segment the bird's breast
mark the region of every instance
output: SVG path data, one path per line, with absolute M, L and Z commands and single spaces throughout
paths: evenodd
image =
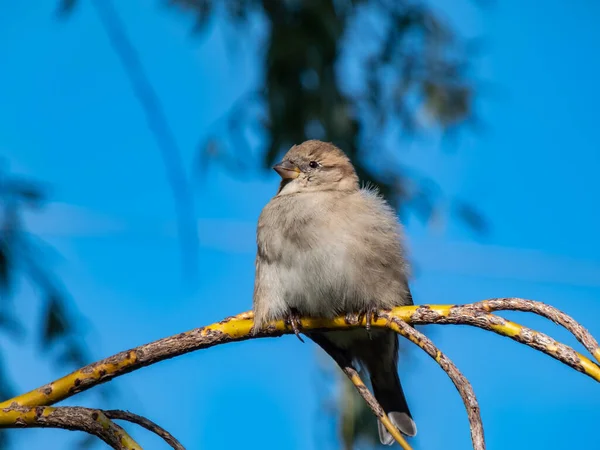
M 352 237 L 343 223 L 332 220 L 329 208 L 320 206 L 315 200 L 295 204 L 281 204 L 261 218 L 261 231 L 259 231 L 259 246 L 263 241 L 267 259 L 271 261 L 281 283 L 286 301 L 306 314 L 321 316 L 334 316 L 344 311 L 348 300 L 357 296 L 356 283 L 356 269 L 351 253 Z

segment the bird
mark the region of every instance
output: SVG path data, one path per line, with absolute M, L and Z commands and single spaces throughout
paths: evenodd
M 258 219 L 253 306 L 255 333 L 272 320 L 286 320 L 298 337 L 301 330 L 299 317 L 332 318 L 349 314 L 366 315 L 367 327 L 341 331 L 302 332 L 322 347 L 331 346 L 368 371 L 375 397 L 398 430 L 408 437 L 416 436 L 417 430 L 407 403 L 397 370 L 399 345 L 397 334 L 389 329 L 371 329 L 370 325 L 378 310 L 414 304 L 408 283 L 409 273 L 401 226 L 394 211 L 373 186 L 361 187 L 355 168 L 346 154 L 334 144 L 317 140 L 308 140 L 290 148 L 279 163 L 272 168 L 282 177 L 278 191 L 262 210 Z M 391 445 L 395 440 L 378 420 L 378 433 L 382 444 Z

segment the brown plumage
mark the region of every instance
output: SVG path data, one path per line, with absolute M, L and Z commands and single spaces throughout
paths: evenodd
M 297 316 L 332 317 L 349 313 L 365 313 L 369 316 L 374 310 L 413 304 L 407 281 L 408 266 L 405 259 L 400 227 L 393 211 L 374 189 L 360 189 L 358 177 L 348 157 L 332 144 L 312 140 L 291 148 L 280 163 L 273 168 L 283 177 L 278 192 L 263 210 L 258 221 L 256 271 L 253 305 L 256 330 L 269 320 L 288 319 L 297 329 Z M 397 372 L 398 343 L 396 334 L 389 330 L 357 330 L 306 334 L 318 343 L 324 340 L 362 364 L 369 372 L 375 396 L 400 431 L 410 436 L 416 435 L 416 427 L 410 415 Z M 391 435 L 379 424 L 380 442 L 390 445 L 393 441 Z

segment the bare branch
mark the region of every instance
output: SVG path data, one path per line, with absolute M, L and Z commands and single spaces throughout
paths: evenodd
M 55 428 L 83 431 L 99 438 L 114 449 L 119 450 L 142 450 L 141 446 L 130 437 L 125 430 L 110 420 L 101 410 L 78 407 L 54 407 L 46 406 L 26 407 L 13 403 L 12 405 L 2 409 L 0 416 L 0 427 L 7 428 L 25 428 L 32 427 Z
M 0 409 L 9 406 L 14 402 L 24 406 L 50 405 L 111 379 L 141 368 L 179 355 L 225 343 L 263 337 L 276 337 L 292 332 L 283 321 L 274 322 L 253 335 L 253 315 L 250 311 L 224 319 L 217 323 L 165 338 L 117 354 L 87 366 L 53 382 L 14 398 L 0 404 Z M 571 348 L 555 341 L 547 336 L 486 312 L 477 303 L 462 305 L 427 305 L 398 307 L 386 314 L 414 325 L 439 324 L 458 324 L 475 326 L 506 336 L 540 350 L 600 382 L 600 367 L 584 356 L 576 352 Z M 342 317 L 330 320 L 307 318 L 301 320 L 302 329 L 347 329 L 357 326 L 365 326 L 365 320 L 359 325 L 349 324 Z M 388 327 L 389 323 L 381 313 L 379 319 L 371 325 L 378 327 Z M 519 301 L 529 303 L 528 299 Z
M 460 394 L 467 411 L 468 419 L 470 424 L 471 438 L 474 450 L 485 450 L 485 444 L 483 426 L 480 413 L 480 409 L 473 389 L 470 383 L 450 359 L 437 348 L 429 338 L 405 322 L 397 318 L 390 315 L 389 319 L 392 325 L 391 328 L 417 345 L 436 361 L 447 374 Z
M 391 314 L 384 313 L 379 316 L 386 319 L 389 323 L 389 328 L 406 338 L 418 346 L 434 359 L 447 374 L 457 389 L 461 396 L 467 412 L 470 425 L 472 443 L 475 450 L 485 450 L 484 432 L 478 403 L 473 389 L 470 383 L 450 359 L 435 346 L 432 341 L 407 323 Z M 348 377 L 376 416 L 400 445 L 404 450 L 411 449 L 403 437 L 389 420 L 383 410 L 374 397 L 368 390 L 353 367 L 349 358 L 334 347 L 327 341 L 311 334 L 311 338 L 321 346 L 336 362 Z M 356 325 L 362 319 L 357 316 Z
M 179 441 L 167 431 L 153 422 L 146 418 L 127 411 L 117 410 L 107 410 L 103 413 L 110 419 L 128 421 L 139 425 L 154 433 L 160 437 L 175 450 L 186 450 Z
M 572 348 L 556 341 L 545 334 L 520 325 L 485 311 L 479 303 L 463 305 L 431 305 L 415 306 L 412 315 L 407 311 L 402 314 L 398 314 L 398 307 L 390 312 L 395 317 L 410 323 L 418 325 L 433 324 L 440 324 L 469 325 L 484 329 L 510 338 L 540 351 L 589 376 L 597 381 L 600 381 L 600 367 L 588 358 L 577 352 Z M 527 307 L 528 300 L 518 300 L 524 303 L 523 308 Z
M 310 338 L 318 344 L 333 359 L 348 378 L 365 401 L 374 414 L 381 422 L 399 445 L 405 450 L 413 450 L 398 429 L 392 423 L 383 409 L 374 396 L 369 390 L 354 367 L 353 366 L 350 357 L 337 347 L 333 346 L 327 339 L 322 339 L 320 335 L 315 335 L 311 333 Z
M 596 360 L 600 362 L 600 348 L 595 338 L 590 334 L 588 330 L 581 325 L 571 317 L 554 307 L 540 302 L 530 300 L 526 301 L 516 298 L 496 298 L 476 303 L 475 305 L 481 305 L 484 310 L 491 312 L 505 310 L 513 310 L 517 311 L 530 312 L 547 318 L 571 332 L 582 345 L 593 355 Z
M 599 352 L 597 343 L 585 328 L 563 313 L 547 305 L 522 299 L 510 298 L 506 299 L 495 299 L 464 305 L 428 305 L 399 307 L 389 311 L 381 311 L 370 326 L 392 329 L 418 345 L 437 361 L 448 374 L 463 397 L 469 415 L 473 445 L 476 450 L 484 449 L 483 430 L 479 416 L 479 409 L 471 387 L 468 382 L 445 356 L 423 335 L 408 325 L 446 324 L 469 325 L 492 331 L 543 352 L 600 382 L 600 366 L 571 348 L 554 340 L 548 336 L 490 313 L 494 310 L 507 309 L 533 312 L 547 317 L 568 329 L 596 356 Z M 276 337 L 293 332 L 283 321 L 271 322 L 266 328 L 253 332 L 253 313 L 246 312 L 214 324 L 155 341 L 118 354 L 87 366 L 53 382 L 0 404 L 0 427 L 4 426 L 6 408 L 50 405 L 116 377 L 160 361 L 193 351 L 225 343 L 265 337 Z M 365 318 L 353 322 L 341 317 L 333 319 L 302 318 L 301 324 L 302 330 L 344 330 L 366 325 Z M 355 373 L 349 370 L 342 363 L 342 368 L 363 395 L 364 391 L 362 382 L 354 377 Z M 376 415 L 385 423 L 385 414 L 379 415 L 376 404 L 369 403 Z M 370 397 L 364 396 L 368 403 Z

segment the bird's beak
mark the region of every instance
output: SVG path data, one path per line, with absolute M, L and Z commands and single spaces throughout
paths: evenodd
M 272 168 L 285 180 L 288 179 L 294 179 L 298 177 L 301 171 L 297 166 L 288 160 L 285 160 L 276 165 Z

